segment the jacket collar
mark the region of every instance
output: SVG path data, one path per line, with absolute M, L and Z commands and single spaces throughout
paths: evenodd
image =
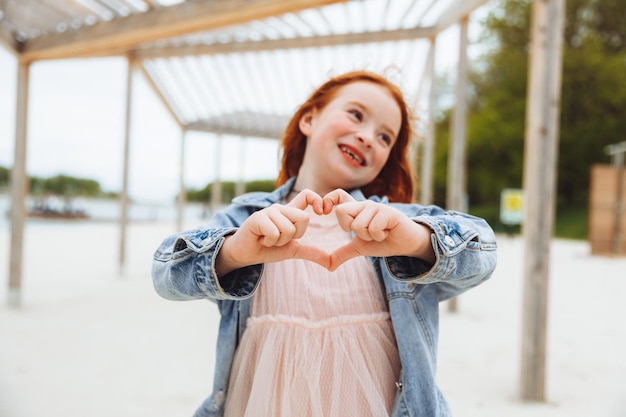
M 264 208 L 279 202 L 285 201 L 287 196 L 292 189 L 297 177 L 293 176 L 282 185 L 271 192 L 253 192 L 244 194 L 233 199 L 233 204 Z M 360 189 L 354 189 L 349 192 L 353 198 L 358 201 L 361 201 L 366 199 L 364 195 Z

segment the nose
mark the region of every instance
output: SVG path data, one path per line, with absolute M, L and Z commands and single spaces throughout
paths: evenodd
M 372 141 L 374 136 L 372 132 L 368 129 L 363 129 L 358 132 L 357 133 L 357 138 L 365 147 L 370 148 L 372 145 Z

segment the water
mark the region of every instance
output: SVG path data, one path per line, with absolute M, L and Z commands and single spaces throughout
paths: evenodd
M 82 199 L 77 201 L 78 207 L 88 215 L 88 219 L 74 220 L 68 219 L 64 220 L 28 218 L 28 225 L 37 225 L 66 223 L 99 222 L 111 222 L 120 220 L 121 206 L 118 200 L 102 199 Z M 153 204 L 131 203 L 129 207 L 129 221 L 133 222 L 146 221 L 175 221 L 177 217 L 177 209 L 175 204 Z M 206 205 L 197 203 L 188 203 L 185 208 L 184 215 L 184 221 L 198 224 L 206 222 L 210 216 L 210 212 Z M 0 230 L 8 230 L 10 222 L 8 215 L 10 207 L 10 197 L 5 194 L 0 194 Z M 27 207 L 33 207 L 35 201 L 29 198 L 27 202 Z

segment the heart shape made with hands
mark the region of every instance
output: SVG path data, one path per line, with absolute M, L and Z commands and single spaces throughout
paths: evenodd
M 322 197 L 310 190 L 305 189 L 299 193 L 286 207 L 293 207 L 303 211 L 310 206 L 317 215 L 330 215 L 334 212 L 341 227 L 346 231 L 350 231 L 351 219 L 346 218 L 347 213 L 342 210 L 333 210 L 343 204 L 356 202 L 345 190 L 338 189 Z M 360 254 L 352 249 L 353 243 L 351 242 L 338 248 L 330 253 L 319 247 L 301 243 L 295 239 L 290 242 L 295 248 L 295 252 L 293 258 L 303 259 L 314 262 L 331 271 L 336 270 L 341 264 L 350 259 Z M 302 234 L 298 233 L 296 237 L 302 237 L 306 229 L 303 229 Z
M 371 201 L 356 201 L 345 190 L 337 189 L 322 197 L 310 190 L 303 190 L 291 202 L 284 206 L 281 213 L 287 217 L 295 227 L 292 234 L 289 227 L 281 229 L 280 220 L 276 221 L 277 227 L 284 235 L 284 241 L 268 239 L 264 244 L 273 244 L 284 248 L 284 259 L 293 258 L 309 260 L 333 271 L 346 261 L 355 257 L 367 255 L 380 256 L 403 255 L 410 246 L 410 239 L 416 236 L 414 227 L 419 227 L 404 214 L 389 206 Z M 308 225 L 308 214 L 303 211 L 310 206 L 317 215 L 328 215 L 334 212 L 342 230 L 355 234 L 351 241 L 329 253 L 318 247 L 300 243 L 297 239 L 303 235 Z M 281 216 L 276 216 L 271 218 L 276 220 Z M 302 212 L 306 217 L 300 218 Z
M 398 210 L 389 205 L 374 202 L 369 200 L 355 201 L 345 190 L 337 189 L 322 197 L 311 190 L 303 190 L 288 204 L 274 204 L 249 216 L 235 233 L 227 238 L 223 244 L 216 266 L 220 275 L 244 266 L 290 259 L 302 259 L 314 262 L 331 271 L 335 270 L 346 261 L 358 256 L 414 256 L 434 262 L 434 254 L 430 241 L 430 229 L 415 222 Z M 310 206 L 317 215 L 327 215 L 334 212 L 340 226 L 345 231 L 354 233 L 351 241 L 329 253 L 321 248 L 299 242 L 306 231 L 309 223 L 309 214 L 305 211 Z

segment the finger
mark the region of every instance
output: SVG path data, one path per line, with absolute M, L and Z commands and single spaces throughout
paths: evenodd
M 366 241 L 370 241 L 374 239 L 370 231 L 371 223 L 377 213 L 378 208 L 375 203 L 368 204 L 368 202 L 361 202 L 358 207 L 347 206 L 346 209 L 351 210 L 350 215 L 354 217 L 350 227 L 356 236 Z
M 272 237 L 277 238 L 278 232 L 274 224 L 269 217 L 268 213 L 273 209 L 270 207 L 252 214 L 244 221 L 240 229 L 242 232 L 247 231 L 255 236 L 255 240 L 258 241 L 265 240 L 271 244 L 272 240 Z
M 322 249 L 317 247 L 305 245 L 300 244 L 295 241 L 293 241 L 296 248 L 294 255 L 294 258 L 308 260 L 316 263 L 327 269 L 330 267 L 330 255 Z
M 328 268 L 329 271 L 334 271 L 342 264 L 346 261 L 361 255 L 358 250 L 354 244 L 354 241 L 349 243 L 338 248 L 332 253 L 330 255 L 330 264 Z
M 385 206 L 371 201 L 364 201 L 362 202 L 356 202 L 352 204 L 345 204 L 338 206 L 336 210 L 338 219 L 344 230 L 351 231 L 358 237 L 366 241 L 382 241 L 389 235 L 389 228 L 390 214 Z
M 330 192 L 323 197 L 323 213 L 328 214 L 332 211 L 333 207 L 337 206 L 344 203 L 353 202 L 357 201 L 348 193 L 342 189 L 337 189 Z
M 338 222 L 340 226 L 344 231 L 351 232 L 353 231 L 353 223 L 360 214 L 364 206 L 362 202 L 355 202 L 344 203 L 340 205 L 335 208 L 335 214 L 337 218 Z
M 273 211 L 268 214 L 270 220 L 274 227 L 268 227 L 268 230 L 273 234 L 269 234 L 264 237 L 261 242 L 265 246 L 283 246 L 291 240 L 292 240 L 297 230 L 295 225 L 290 218 L 281 212 Z
M 363 213 L 364 217 L 367 216 L 367 230 L 366 232 L 369 239 L 380 242 L 386 239 L 390 231 L 390 213 L 383 207 L 377 205 L 370 208 L 372 209 L 366 212 L 368 213 Z M 356 223 L 361 220 L 361 216 L 353 222 Z
M 252 231 L 258 236 L 258 240 L 261 245 L 266 247 L 270 247 L 274 246 L 280 237 L 280 232 L 278 228 L 275 223 L 271 220 L 269 216 L 265 216 L 267 217 L 261 222 L 260 221 Z
M 403 231 L 410 230 L 413 223 L 407 216 L 396 209 L 392 207 L 376 203 L 378 209 L 370 223 L 369 229 L 373 239 L 380 242 L 386 239 L 395 230 Z
M 276 204 L 276 209 L 268 213 L 270 220 L 277 228 L 279 235 L 273 243 L 274 246 L 282 246 L 291 240 L 302 237 L 306 231 L 310 218 L 308 214 L 305 211 L 295 208 Z
M 291 207 L 297 208 L 301 210 L 305 210 L 308 206 L 312 207 L 316 214 L 323 214 L 323 202 L 322 197 L 313 191 L 308 189 L 305 189 L 298 193 L 294 199 L 289 202 L 286 206 Z
M 299 238 L 303 236 L 308 226 L 310 219 L 310 217 L 308 213 L 301 209 L 282 205 L 277 205 L 280 209 L 280 215 L 284 217 L 289 220 L 295 228 L 293 238 Z
M 373 241 L 381 242 L 385 240 L 388 236 L 390 230 L 383 225 L 382 227 L 378 227 L 374 226 L 374 222 L 371 222 L 369 227 L 368 230 L 369 235 Z

